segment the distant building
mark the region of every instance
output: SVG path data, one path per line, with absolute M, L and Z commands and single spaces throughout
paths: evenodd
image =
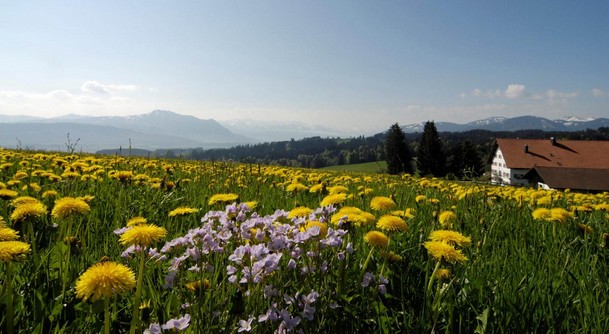
M 497 139 L 488 161 L 491 165 L 491 183 L 496 184 L 535 186 L 556 189 L 567 189 L 591 191 L 609 191 L 609 141 L 593 141 L 559 140 L 551 139 Z

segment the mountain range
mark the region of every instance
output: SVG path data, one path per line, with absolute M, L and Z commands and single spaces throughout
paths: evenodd
M 447 122 L 434 122 L 438 132 L 462 132 L 476 129 L 494 131 L 506 131 L 527 130 L 531 129 L 549 131 L 579 131 L 589 129 L 597 129 L 600 127 L 609 127 L 609 119 L 605 118 L 580 118 L 569 116 L 554 120 L 550 120 L 546 118 L 534 116 L 520 116 L 511 118 L 503 117 L 493 117 L 462 124 Z M 425 122 L 401 126 L 403 131 L 409 133 L 422 132 L 424 128 Z
M 93 152 L 104 149 L 113 149 L 133 147 L 141 149 L 152 150 L 167 148 L 191 148 L 195 147 L 210 148 L 229 147 L 240 144 L 257 142 L 252 139 L 232 132 L 224 127 L 214 120 L 205 120 L 168 111 L 156 110 L 147 114 L 128 116 L 99 117 L 72 115 L 46 119 L 42 118 L 28 118 L 13 116 L 0 116 L 0 145 L 8 147 L 15 147 L 51 150 L 64 150 L 69 143 L 74 144 L 78 140 L 77 149 L 87 152 Z
M 139 115 L 102 117 L 73 115 L 51 118 L 0 115 L 0 147 L 63 151 L 73 146 L 80 151 L 88 152 L 133 148 L 148 150 L 200 148 L 224 148 L 244 144 L 286 140 L 317 136 L 324 137 L 350 137 L 350 135 L 328 128 L 293 122 L 275 122 L 244 120 L 220 123 L 212 119 L 206 120 L 169 111 L 157 110 Z M 445 122 L 435 122 L 438 132 L 460 132 L 477 129 L 496 131 L 512 131 L 528 129 L 538 129 L 548 131 L 577 131 L 602 127 L 609 127 L 609 118 L 586 119 L 567 117 L 555 120 L 532 116 L 522 116 L 513 118 L 493 117 L 464 124 Z M 422 132 L 425 122 L 401 126 L 403 130 L 409 133 Z

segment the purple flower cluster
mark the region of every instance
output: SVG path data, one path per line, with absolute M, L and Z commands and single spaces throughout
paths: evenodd
M 364 289 L 375 283 L 375 275 L 367 271 L 364 275 L 361 285 Z M 386 286 L 389 282 L 387 278 L 386 278 L 381 275 L 379 275 L 377 288 L 380 294 L 387 294 L 387 290 Z
M 144 334 L 159 334 L 163 332 L 161 331 L 168 330 L 172 330 L 172 332 L 184 331 L 189 327 L 190 323 L 190 315 L 186 314 L 185 316 L 178 318 L 168 320 L 165 324 L 161 325 L 157 323 L 153 323 L 149 325 L 148 329 L 144 330 Z
M 215 270 L 210 263 L 213 254 L 225 254 L 227 262 L 225 270 L 226 283 L 236 285 L 240 289 L 247 289 L 243 294 L 245 298 L 251 298 L 252 293 L 261 293 L 271 307 L 263 314 L 258 316 L 258 323 L 276 323 L 278 333 L 294 332 L 303 320 L 314 321 L 317 310 L 315 303 L 320 295 L 314 290 L 305 295 L 288 289 L 302 289 L 302 286 L 288 287 L 281 283 L 282 275 L 276 273 L 282 271 L 294 275 L 313 277 L 314 274 L 327 272 L 335 259 L 353 251 L 352 244 L 344 245 L 344 237 L 347 231 L 339 228 L 328 228 L 326 236 L 320 236 L 320 228 L 316 226 L 305 228 L 307 221 L 328 222 L 330 215 L 336 210 L 331 206 L 317 209 L 306 219 L 301 217 L 288 220 L 288 212 L 280 209 L 270 215 L 261 217 L 244 204 L 233 204 L 227 206 L 225 211 L 210 211 L 202 219 L 202 226 L 191 230 L 185 235 L 169 241 L 158 251 L 150 249 L 149 256 L 160 261 L 165 260 L 167 264 L 166 288 L 172 288 L 177 280 L 188 272 L 197 273 Z M 238 332 L 250 331 L 253 318 L 239 321 Z M 252 285 L 265 284 L 258 289 Z M 332 304 L 331 298 L 327 298 L 328 303 Z

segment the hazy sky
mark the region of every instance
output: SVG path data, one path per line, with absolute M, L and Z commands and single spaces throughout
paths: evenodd
M 54 116 L 72 113 L 87 115 L 113 115 L 144 114 L 158 108 L 215 120 L 255 119 L 300 121 L 343 130 L 383 130 L 396 122 L 404 124 L 430 120 L 462 123 L 493 116 L 537 115 L 553 119 L 569 115 L 584 117 L 609 117 L 609 1 L 352 1 L 183 1 L 179 0 L 103 1 L 25 1 L 0 0 L 0 114 Z

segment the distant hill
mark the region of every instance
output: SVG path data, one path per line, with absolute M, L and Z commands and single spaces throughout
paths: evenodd
M 200 142 L 173 136 L 144 133 L 115 127 L 72 123 L 0 123 L 0 145 L 7 147 L 17 147 L 31 149 L 66 151 L 67 147 L 69 134 L 71 145 L 78 141 L 75 146 L 77 150 L 87 152 L 95 152 L 102 149 L 120 147 L 129 148 L 131 139 L 131 146 L 150 150 L 165 147 L 196 147 L 201 146 Z
M 459 124 L 447 122 L 435 122 L 436 127 L 439 132 L 462 132 L 472 130 L 509 131 L 527 130 L 562 131 L 579 131 L 589 129 L 596 129 L 600 127 L 609 127 L 609 119 L 605 118 L 591 119 L 582 119 L 574 117 L 566 117 L 555 120 L 550 120 L 542 117 L 532 116 L 521 116 L 512 118 L 500 117 L 492 117 L 463 124 Z M 422 132 L 424 127 L 425 122 L 410 124 L 402 126 L 403 131 L 409 133 Z
M 76 149 L 91 152 L 106 149 L 128 148 L 130 144 L 134 148 L 150 150 L 173 148 L 190 148 L 194 147 L 211 148 L 229 147 L 234 145 L 252 143 L 252 139 L 236 134 L 225 128 L 214 120 L 204 120 L 167 111 L 157 110 L 147 114 L 131 116 L 96 117 L 75 115 L 46 119 L 1 116 L 0 121 L 0 146 L 52 150 L 65 150 L 68 132 L 73 141 L 80 138 Z
M 267 120 L 238 119 L 240 120 L 222 121 L 221 124 L 233 132 L 241 134 L 245 136 L 257 139 L 260 142 L 268 142 L 295 139 L 295 140 L 319 136 L 320 137 L 350 137 L 351 135 L 339 130 L 320 125 L 314 125 L 297 122 L 290 122 Z

